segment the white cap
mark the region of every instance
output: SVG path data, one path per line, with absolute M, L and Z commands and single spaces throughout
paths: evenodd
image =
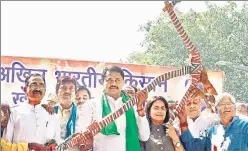
M 215 107 L 222 101 L 224 97 L 229 97 L 234 104 L 236 103 L 236 101 L 234 97 L 230 94 L 226 92 L 225 92 L 221 94 L 220 94 L 216 97 L 215 98 Z

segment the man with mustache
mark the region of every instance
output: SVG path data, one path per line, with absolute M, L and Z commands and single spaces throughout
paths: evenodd
M 4 151 L 24 151 L 36 149 L 34 147 L 38 148 L 39 149 L 38 147 L 42 147 L 44 145 L 37 145 L 39 144 L 33 145 L 36 143 L 12 143 L 7 141 L 2 138 L 1 139 L 1 150 Z M 7 104 L 2 103 L 1 106 L 1 138 L 3 134 L 2 134 L 4 130 L 7 126 L 10 115 L 11 114 L 9 105 Z M 52 114 L 49 110 L 49 108 L 47 108 L 47 111 L 51 114 Z
M 190 100 L 188 100 L 188 102 L 185 107 L 187 112 L 187 117 L 188 115 L 187 121 L 189 130 L 193 136 L 194 137 L 200 137 L 200 136 L 205 134 L 206 129 L 207 129 L 215 124 L 218 124 L 219 122 L 219 118 L 216 116 L 210 116 L 202 115 L 201 110 L 202 104 L 204 103 L 204 99 L 207 100 L 208 98 L 208 102 L 206 102 L 207 106 L 207 108 L 211 108 L 210 103 L 214 103 L 215 101 L 215 99 L 213 95 L 210 95 L 206 96 L 203 91 L 202 91 L 198 88 L 196 88 L 191 91 L 192 94 Z M 206 70 L 204 70 L 201 75 L 201 77 L 200 81 L 205 89 L 208 88 L 212 94 L 217 94 L 216 90 L 215 89 L 212 85 L 208 79 L 208 76 Z M 209 87 L 212 86 L 212 88 Z
M 211 128 L 207 130 L 207 134 L 198 138 L 194 138 L 188 128 L 188 124 L 181 125 L 182 134 L 180 137 L 183 144 L 186 150 L 187 151 L 240 151 L 244 151 L 248 150 L 248 122 L 239 118 L 239 117 L 235 115 L 235 100 L 233 96 L 227 93 L 223 93 L 216 98 L 215 107 L 217 112 L 220 119 L 220 123 L 211 127 Z M 178 115 L 181 123 L 187 123 L 187 114 L 184 105 Z
M 73 103 L 75 100 L 76 89 L 77 83 L 76 79 L 73 77 L 68 76 L 65 76 L 57 78 L 56 91 L 58 102 L 58 106 L 57 104 L 54 108 L 55 113 L 58 114 L 60 120 L 61 134 L 61 138 L 64 139 L 68 138 L 70 136 L 75 133 L 79 132 L 81 127 L 79 122 L 80 116 L 80 114 L 75 103 Z M 79 149 L 78 146 L 73 147 L 75 148 L 70 149 L 70 151 L 76 151 Z M 85 124 L 83 120 L 81 124 Z M 88 147 L 87 145 L 86 148 Z
M 145 116 L 145 113 L 142 105 L 147 98 L 148 92 L 144 90 L 135 93 L 138 101 L 136 110 L 132 107 L 116 120 L 112 122 L 101 130 L 101 133 L 99 133 L 94 137 L 93 148 L 94 151 L 140 151 L 140 147 L 139 140 L 143 141 L 147 141 L 150 135 L 150 131 L 148 122 Z M 121 68 L 116 66 L 111 66 L 113 67 L 108 67 L 103 70 L 102 79 L 104 88 L 103 92 L 100 96 L 88 101 L 83 105 L 81 119 L 83 124 L 83 132 L 87 129 L 96 133 L 100 131 L 99 126 L 97 123 L 107 116 L 116 111 L 121 107 L 129 100 L 129 98 L 125 91 L 122 90 L 124 83 L 124 73 Z M 88 127 L 91 123 L 95 123 L 94 127 Z
M 59 120 L 56 116 L 49 113 L 40 104 L 45 94 L 46 90 L 46 86 L 45 79 L 39 74 L 32 74 L 26 77 L 24 90 L 28 98 L 27 103 L 24 103 L 19 106 L 14 108 L 11 112 L 8 124 L 3 134 L 3 138 L 8 141 L 14 143 L 23 142 L 28 143 L 30 148 L 36 151 L 47 151 L 48 147 L 44 145 L 51 140 L 54 139 L 59 143 L 60 141 L 60 131 Z

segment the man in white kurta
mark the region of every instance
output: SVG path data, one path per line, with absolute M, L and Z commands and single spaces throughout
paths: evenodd
M 122 70 L 118 67 L 114 67 L 106 68 L 103 73 L 102 77 L 107 99 L 112 113 L 117 110 L 124 105 L 121 95 L 121 90 L 123 85 L 124 79 L 124 74 Z M 94 138 L 93 147 L 93 151 L 126 151 L 126 118 L 125 113 L 121 116 L 115 120 L 116 128 L 120 135 L 103 135 L 102 133 L 98 133 Z M 103 119 L 102 114 L 103 109 L 101 101 L 102 97 L 96 97 L 96 98 L 88 101 L 83 105 L 82 109 L 82 113 L 80 118 L 83 125 L 82 130 L 86 130 L 89 125 L 95 121 L 99 122 Z M 144 102 L 147 97 L 147 93 L 146 97 L 142 97 L 144 98 L 138 97 L 140 100 L 137 106 L 137 110 L 134 111 L 137 125 L 138 129 L 138 136 L 141 141 L 146 141 L 149 139 L 150 131 L 148 122 L 146 118 L 143 113 L 144 111 L 142 107 L 142 103 Z M 140 94 L 145 92 L 141 91 Z
M 186 109 L 188 118 L 187 119 L 188 124 L 188 128 L 194 138 L 198 138 L 201 136 L 207 135 L 205 134 L 206 130 L 212 126 L 219 123 L 219 118 L 217 114 L 213 113 L 206 115 L 201 114 L 201 111 L 202 103 L 204 103 L 204 101 L 202 101 L 202 97 L 201 95 L 197 95 L 196 97 L 190 99 L 185 107 Z M 199 89 L 194 93 L 200 93 L 199 91 Z
M 207 133 L 205 133 L 207 129 L 214 125 L 219 123 L 219 118 L 217 114 L 214 114 L 217 116 L 208 116 L 200 115 L 194 120 L 188 117 L 188 121 L 187 119 L 188 124 L 188 128 L 194 138 L 200 138 L 198 137 L 203 136 Z
M 126 129 L 126 118 L 124 113 L 122 116 L 115 120 L 118 131 L 121 135 L 109 135 L 107 136 L 100 133 L 95 136 L 94 139 L 94 143 L 93 150 L 96 151 L 112 151 L 116 150 L 121 151 L 126 151 L 126 145 L 125 141 L 126 141 L 125 133 Z M 83 113 L 81 117 L 81 121 L 84 123 L 83 129 L 86 130 L 86 127 L 90 125 L 93 121 L 97 121 L 98 122 L 102 120 L 102 110 L 100 100 L 100 98 L 96 98 L 92 100 L 90 100 L 83 105 Z M 141 117 L 135 112 L 139 133 L 139 139 L 142 141 L 146 141 L 149 139 L 150 131 L 148 123 L 146 117 Z M 117 110 L 121 107 L 123 106 L 123 104 L 121 100 L 123 98 L 119 98 L 116 100 L 109 96 L 108 97 L 110 104 L 111 109 L 113 112 Z
M 41 105 L 36 105 L 34 108 L 34 106 L 27 103 L 25 103 L 21 105 L 12 110 L 9 121 L 4 133 L 3 138 L 13 143 L 22 142 L 44 144 L 48 142 L 52 139 L 56 139 L 56 142 L 60 142 L 60 128 L 58 116 L 57 118 L 55 114 L 54 115 L 50 115 Z
M 7 126 L 3 134 L 3 138 L 10 142 L 14 143 L 21 142 L 32 143 L 36 143 L 42 145 L 48 142 L 52 139 L 55 139 L 57 143 L 60 143 L 60 128 L 59 121 L 58 117 L 54 114 L 55 115 L 50 115 L 40 104 L 44 96 L 46 91 L 46 87 L 45 80 L 40 74 L 31 74 L 25 81 L 25 86 L 24 90 L 28 98 L 27 103 L 24 103 L 19 106 L 14 108 L 11 112 L 10 118 Z

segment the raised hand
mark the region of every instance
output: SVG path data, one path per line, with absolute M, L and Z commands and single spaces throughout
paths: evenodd
M 178 110 L 177 108 L 178 116 L 178 117 L 180 121 L 180 123 L 184 123 L 187 122 L 187 113 L 185 107 L 185 105 L 182 105 L 180 112 L 178 107 Z
M 147 100 L 148 96 L 148 92 L 145 88 L 144 90 L 142 90 L 136 93 L 136 96 L 138 100 L 137 105 L 137 109 L 140 110 L 138 109 L 143 108 L 143 106 L 142 106 L 145 101 Z
M 179 141 L 179 138 L 174 127 L 172 127 L 174 126 L 169 123 L 166 124 L 167 129 L 166 130 L 166 134 L 173 140 Z
M 192 100 L 193 99 L 198 96 L 202 99 L 206 99 L 206 97 L 204 93 L 199 89 L 198 88 L 194 88 L 190 91 L 191 95 Z
M 206 85 L 210 83 L 210 81 L 209 81 L 206 69 L 204 68 L 202 72 L 201 73 L 200 78 L 200 82 L 204 85 Z

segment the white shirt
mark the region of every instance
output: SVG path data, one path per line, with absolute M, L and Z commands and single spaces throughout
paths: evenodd
M 13 109 L 12 110 L 8 124 L 5 130 L 4 131 L 3 138 L 8 141 L 14 143 L 23 142 L 44 144 L 48 142 L 49 140 L 54 139 L 59 143 L 61 142 L 60 135 L 60 128 L 58 115 L 57 117 L 56 114 L 51 115 L 40 105 L 36 105 L 34 108 L 34 106 L 27 103 L 23 103 L 23 104 Z
M 214 125 L 219 123 L 219 119 L 217 115 L 215 116 L 210 116 L 200 115 L 194 122 L 192 119 L 188 118 L 188 128 L 194 138 L 199 138 L 201 136 L 205 136 L 206 132 L 207 129 Z
M 100 133 L 95 136 L 94 139 L 93 150 L 96 151 L 126 151 L 126 136 L 125 138 L 126 130 L 126 118 L 124 113 L 122 116 L 115 120 L 118 132 L 121 134 L 119 135 L 109 135 L 107 136 Z M 101 98 L 96 98 L 86 102 L 82 107 L 81 119 L 83 123 L 83 130 L 87 130 L 86 129 L 93 121 L 97 121 L 98 122 L 102 120 L 102 109 Z M 135 114 L 137 122 L 139 137 L 140 141 L 147 141 L 149 138 L 150 134 L 150 130 L 148 122 L 146 118 L 146 116 L 142 117 L 138 116 L 137 112 L 135 110 Z M 114 98 L 107 96 L 112 113 L 113 112 L 117 110 L 124 105 L 124 104 L 121 97 L 116 100 Z
M 64 139 L 66 135 L 66 129 L 67 123 L 71 116 L 72 112 L 72 106 L 68 109 L 63 109 L 61 105 L 58 105 L 58 113 L 60 122 L 61 132 L 61 138 L 63 138 Z M 77 107 L 76 120 L 75 133 L 79 132 L 81 127 L 80 126 L 79 120 L 80 114 L 79 116 L 80 111 Z
M 61 105 L 58 104 L 58 112 L 60 124 L 61 131 L 60 135 L 62 140 L 63 138 L 63 141 L 66 135 L 66 129 L 67 123 L 71 116 L 72 112 L 72 106 L 68 109 L 63 109 Z M 77 107 L 76 120 L 75 133 L 79 132 L 81 128 L 80 124 L 79 121 L 80 123 L 79 116 L 80 118 L 79 114 L 80 110 L 79 111 Z M 75 146 L 69 149 L 71 151 L 79 151 L 78 146 Z

